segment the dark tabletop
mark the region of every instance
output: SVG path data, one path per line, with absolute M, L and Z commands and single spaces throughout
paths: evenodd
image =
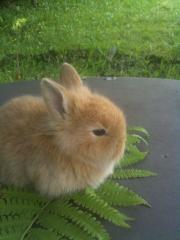
M 137 166 L 158 173 L 157 177 L 127 181 L 125 184 L 131 189 L 143 196 L 152 206 L 152 208 L 140 207 L 121 209 L 127 214 L 135 219 L 130 230 L 115 227 L 110 224 L 105 224 L 114 240 L 180 240 L 180 81 L 172 80 L 155 79 L 121 78 L 114 80 L 106 80 L 102 78 L 91 78 L 85 81 L 93 88 L 109 97 L 120 106 L 121 106 L 126 114 L 129 125 L 137 125 L 145 127 L 149 132 L 151 137 L 150 142 L 150 153 L 146 160 Z M 0 104 L 12 97 L 24 94 L 38 94 L 40 90 L 38 81 L 32 81 L 13 84 L 0 85 Z

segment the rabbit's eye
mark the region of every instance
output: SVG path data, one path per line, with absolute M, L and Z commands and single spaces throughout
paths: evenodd
M 105 129 L 97 129 L 93 130 L 93 133 L 97 136 L 102 136 L 106 134 L 106 133 Z

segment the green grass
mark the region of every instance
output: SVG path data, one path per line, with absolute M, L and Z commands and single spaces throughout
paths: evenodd
M 37 0 L 37 7 L 33 6 L 30 0 L 24 1 L 9 1 L 0 2 L 0 82 L 12 82 L 18 80 L 38 79 L 46 76 L 57 77 L 61 63 L 66 61 L 75 65 L 82 75 L 91 75 L 133 76 L 158 77 L 180 79 L 180 7 L 179 0 L 121 0 L 102 0 L 98 1 L 94 0 Z

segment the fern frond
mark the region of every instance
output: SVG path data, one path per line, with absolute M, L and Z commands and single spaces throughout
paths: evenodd
M 146 144 L 147 146 L 148 144 L 147 140 L 143 137 L 139 135 L 135 134 L 129 134 L 127 137 L 127 144 L 136 144 L 142 142 Z
M 10 229 L 0 230 L 0 240 L 18 240 L 20 239 L 20 235 L 19 231 L 20 233 L 19 229 L 13 228 L 8 228 Z
M 83 228 L 84 231 L 88 232 L 91 236 L 96 238 L 100 240 L 102 239 L 104 240 L 108 240 L 110 239 L 108 234 L 101 223 L 94 217 L 92 215 L 85 211 L 80 210 L 79 208 L 72 205 L 71 203 L 65 202 L 61 200 L 57 200 L 57 201 L 52 203 L 50 209 L 49 207 L 49 211 L 59 215 L 67 218 L 72 221 L 78 225 Z
M 69 238 L 73 240 L 77 240 L 82 239 L 92 240 L 88 233 L 84 232 L 81 228 L 70 222 L 69 222 L 64 218 L 56 215 L 49 212 L 44 212 L 44 214 L 42 214 L 40 219 L 36 222 L 39 224 L 43 227 L 53 231 L 54 232 L 61 235 Z
M 17 226 L 12 226 L 6 227 L 0 230 L 0 239 L 4 240 L 7 239 L 19 240 L 20 238 L 21 232 L 23 231 L 24 227 L 24 226 L 19 225 Z
M 55 233 L 49 230 L 45 229 L 37 228 L 33 228 L 33 230 L 32 228 L 26 238 L 26 240 L 64 240 L 64 238 L 62 236 L 58 235 Z
M 26 200 L 18 199 L 18 195 L 17 194 L 17 199 L 8 199 L 8 198 L 4 200 L 1 199 L 0 202 L 0 211 L 1 215 L 7 215 L 15 213 L 13 214 L 20 214 L 27 211 L 28 212 L 33 212 L 31 213 L 38 211 L 41 207 L 38 202 L 34 201 L 36 202 Z
M 121 213 L 116 209 L 112 207 L 105 201 L 100 197 L 91 189 L 87 189 L 83 195 L 81 194 L 76 194 L 72 196 L 72 198 L 75 202 L 78 205 L 88 209 L 89 210 L 103 218 L 119 226 L 126 227 L 128 228 L 129 226 L 130 225 L 125 222 L 132 219 L 126 216 L 126 215 Z
M 41 215 L 46 209 L 50 204 L 52 201 L 53 200 L 48 200 L 50 201 L 46 201 L 46 203 L 38 210 L 40 211 L 37 211 L 33 218 L 29 222 L 25 229 L 22 233 L 20 240 L 24 240 L 29 231 L 32 227 L 37 221 Z
M 23 216 L 14 215 L 11 215 L 7 216 L 0 216 L 0 229 L 6 229 L 6 228 L 8 229 L 10 227 L 16 227 L 20 226 L 22 229 L 24 225 L 24 227 L 25 227 L 32 217 L 33 216 L 26 216 L 25 220 L 23 217 Z
M 123 207 L 132 206 L 143 205 L 150 206 L 148 202 L 144 200 L 144 199 L 134 192 L 130 190 L 126 187 L 122 186 L 117 183 L 110 180 L 108 180 L 102 185 L 101 185 L 97 191 L 97 194 L 102 198 L 109 204 L 113 206 L 119 206 Z
M 123 169 L 119 167 L 117 167 L 114 172 L 112 176 L 113 179 L 126 179 L 137 178 L 141 178 L 153 176 L 156 176 L 157 174 L 153 172 L 142 169 Z
M 148 132 L 145 128 L 137 126 L 133 126 L 135 127 L 129 127 L 128 129 L 128 133 L 135 132 L 142 133 L 147 137 L 149 138 L 150 136 Z
M 47 200 L 44 198 L 39 194 L 34 191 L 27 188 L 28 189 L 22 188 L 17 188 L 13 186 L 1 186 L 0 191 L 1 200 L 6 198 L 11 199 L 15 198 L 16 199 L 27 199 L 29 201 L 38 202 L 38 203 L 43 205 Z
M 128 145 L 127 150 L 123 158 L 120 162 L 121 167 L 127 167 L 137 163 L 143 160 L 144 160 L 147 155 L 147 152 L 141 152 L 136 146 L 132 145 Z
M 21 235 L 21 233 L 25 228 L 26 227 L 25 224 L 20 225 L 18 224 L 9 224 L 9 226 L 2 226 L 2 228 L 0 228 L 0 234 L 1 238 L 3 235 L 4 239 L 6 236 L 13 235 L 18 235 L 18 238 L 17 239 L 19 240 Z M 11 238 L 14 239 L 16 238 Z

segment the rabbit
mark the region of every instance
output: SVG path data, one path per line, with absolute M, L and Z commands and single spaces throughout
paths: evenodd
M 59 81 L 55 81 L 46 78 L 41 80 L 41 87 L 42 97 L 38 97 L 27 95 L 14 98 L 10 100 L 0 107 L 0 182 L 3 184 L 11 184 L 20 187 L 31 186 L 41 194 L 50 197 L 55 198 L 61 195 L 83 190 L 87 187 L 97 188 L 108 176 L 112 174 L 115 167 L 119 161 L 123 156 L 126 140 L 126 120 L 123 112 L 113 103 L 108 98 L 97 93 L 93 93 L 82 81 L 79 75 L 73 66 L 64 62 Z

